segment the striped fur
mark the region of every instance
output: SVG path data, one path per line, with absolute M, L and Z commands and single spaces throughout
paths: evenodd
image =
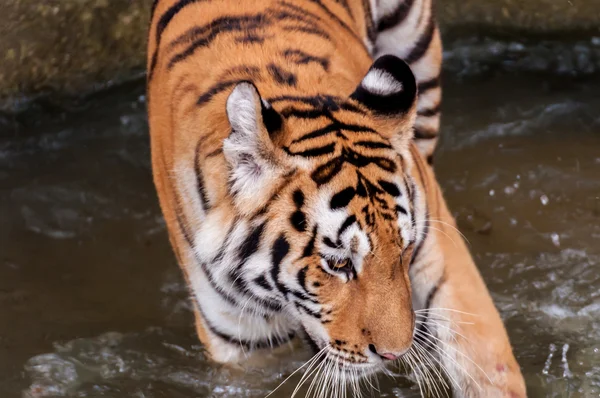
M 473 379 L 460 372 L 471 365 L 438 357 L 450 376 L 460 381 L 454 392 L 461 396 L 524 395 L 522 380 L 500 318 L 445 205 L 430 164 L 439 126 L 441 45 L 430 0 L 257 0 L 250 2 L 221 0 L 156 0 L 148 44 L 148 93 L 154 179 L 172 244 L 193 296 L 198 335 L 215 362 L 240 363 L 247 354 L 279 346 L 299 335 L 317 350 L 325 349 L 344 371 L 375 372 L 412 348 L 419 320 L 413 311 L 439 305 L 462 311 L 445 314 L 448 322 L 461 322 L 464 312 L 486 314 L 485 321 L 472 331 L 472 338 L 486 343 L 473 354 L 474 361 L 494 375 L 495 384 L 471 372 Z M 466 348 L 436 318 L 421 320 L 439 340 L 459 350 Z M 474 393 L 473 383 L 482 385 L 484 395 Z M 457 247 L 448 246 L 447 236 L 458 242 Z M 499 363 L 511 371 L 497 371 Z

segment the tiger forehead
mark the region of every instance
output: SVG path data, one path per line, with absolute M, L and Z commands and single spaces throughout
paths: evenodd
M 355 182 L 358 178 L 358 185 L 364 195 L 378 193 L 382 190 L 377 186 L 376 181 L 390 179 L 398 172 L 402 173 L 405 166 L 404 158 L 392 147 L 390 141 L 373 128 L 370 119 L 357 108 L 347 107 L 352 110 L 325 107 L 301 109 L 295 106 L 289 106 L 282 109 L 281 114 L 285 115 L 286 137 L 280 141 L 280 145 L 287 154 L 296 158 L 301 158 L 312 163 L 311 177 L 318 187 L 329 183 L 343 171 L 350 169 L 356 172 L 347 174 L 347 178 Z M 368 180 L 375 178 L 375 184 Z M 387 190 L 388 184 L 382 189 Z
M 391 148 L 386 139 L 377 132 L 368 112 L 361 108 L 361 106 L 350 101 L 343 101 L 336 97 L 327 96 L 301 97 L 284 96 L 270 100 L 277 101 L 273 105 L 285 119 L 288 129 L 289 136 L 286 142 L 288 146 L 312 142 L 319 138 L 325 139 L 333 137 L 344 140 L 364 138 L 378 141 L 386 147 Z
M 380 241 L 391 242 L 397 245 L 403 245 L 398 230 L 398 219 L 401 214 L 408 215 L 408 199 L 399 186 L 391 180 L 381 178 L 371 181 L 361 172 L 352 168 L 347 168 L 332 182 L 320 189 L 311 184 L 307 184 L 303 181 L 290 190 L 285 196 L 289 209 L 293 209 L 290 215 L 290 223 L 296 231 L 310 233 L 316 227 L 321 234 L 328 230 L 336 236 L 341 236 L 352 227 L 357 226 L 361 231 L 382 236 L 370 238 L 372 245 Z M 359 242 L 350 240 L 345 248 L 355 252 Z M 329 211 L 339 215 L 333 218 L 328 217 Z

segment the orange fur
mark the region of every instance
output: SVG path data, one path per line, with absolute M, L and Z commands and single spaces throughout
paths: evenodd
M 427 101 L 439 101 L 439 69 L 441 62 L 441 44 L 437 28 L 433 28 L 431 39 L 414 66 L 418 86 L 434 92 L 431 100 L 421 96 L 399 114 L 382 116 L 352 96 L 373 63 L 370 36 L 376 27 L 368 8 L 369 1 L 299 0 L 293 1 L 159 0 L 156 5 L 148 43 L 148 94 L 154 180 L 171 241 L 194 296 L 197 335 L 217 362 L 238 362 L 240 354 L 224 342 L 222 330 L 207 318 L 219 316 L 225 321 L 258 323 L 246 314 L 206 307 L 204 291 L 195 286 L 207 286 L 210 273 L 222 277 L 215 264 L 203 259 L 203 251 L 210 252 L 213 259 L 226 258 L 210 245 L 225 246 L 237 227 L 246 229 L 236 246 L 252 251 L 274 257 L 283 246 L 281 273 L 303 275 L 306 286 L 305 300 L 317 300 L 320 312 L 312 317 L 319 319 L 335 354 L 357 364 L 377 360 L 370 352 L 402 354 L 412 346 L 415 327 L 414 307 L 437 306 L 462 311 L 443 313 L 451 325 L 472 319 L 464 313 L 478 314 L 476 326 L 459 328 L 468 341 L 438 330 L 440 341 L 470 355 L 492 379 L 493 384 L 466 360 L 456 359 L 482 386 L 481 391 L 451 363 L 447 365 L 464 387 L 454 393 L 464 397 L 525 396 L 525 387 L 500 317 L 445 204 L 431 168 L 427 164 L 435 145 L 439 115 Z M 323 268 L 328 262 L 320 239 L 314 252 L 302 255 L 318 231 L 328 230 L 316 202 L 350 187 L 359 187 L 362 179 L 379 187 L 378 193 L 354 197 L 345 211 L 354 215 L 369 239 L 369 253 L 363 255 L 359 275 L 342 278 Z M 428 231 L 421 248 L 398 233 L 399 214 L 389 215 L 398 202 L 380 186 L 391 178 L 416 183 L 402 191 L 403 196 L 416 195 L 406 212 L 445 222 Z M 235 108 L 254 117 L 240 118 L 239 123 L 257 123 L 254 136 L 243 138 L 231 128 L 236 116 L 225 112 L 234 89 L 253 106 Z M 340 166 L 331 182 L 316 184 L 315 173 L 347 151 L 357 157 L 381 160 L 362 166 Z M 245 167 L 251 154 L 251 177 L 262 178 L 254 190 L 244 185 L 244 194 L 232 194 L 237 160 Z M 337 139 L 328 134 L 307 139 L 307 135 L 329 125 L 332 113 L 343 126 L 360 126 L 360 131 L 341 126 Z M 263 98 L 283 117 L 281 126 L 270 132 Z M 289 314 L 265 315 L 260 327 L 279 328 Z M 255 151 L 235 159 L 241 139 L 250 139 Z M 353 256 L 365 243 L 354 237 L 348 250 Z M 300 155 L 330 145 L 335 149 L 323 155 Z M 235 276 L 229 284 L 232 288 L 247 276 L 228 269 Z M 265 273 L 277 294 L 277 273 Z M 434 135 L 428 140 L 419 137 L 420 126 Z M 366 136 L 378 146 L 360 147 Z M 242 82 L 251 81 L 259 90 L 249 97 L 252 88 Z M 413 126 L 417 126 L 417 141 L 413 140 Z M 313 311 L 300 305 L 298 311 Z M 301 191 L 302 201 L 294 197 Z

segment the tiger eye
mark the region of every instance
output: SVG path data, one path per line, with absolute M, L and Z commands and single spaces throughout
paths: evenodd
M 348 259 L 344 259 L 346 260 L 334 260 L 330 262 L 330 266 L 335 269 L 340 269 L 348 266 L 350 260 Z
M 337 273 L 345 274 L 348 280 L 354 279 L 356 276 L 356 272 L 353 264 L 350 259 L 338 260 L 331 259 L 327 261 L 330 269 Z
M 352 263 L 350 259 L 346 259 L 342 260 L 329 260 L 328 263 L 331 269 L 337 271 L 348 271 L 352 269 L 353 267 Z

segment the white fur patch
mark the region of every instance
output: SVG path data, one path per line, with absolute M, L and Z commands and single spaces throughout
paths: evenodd
M 239 83 L 234 89 L 228 98 L 226 107 L 227 115 L 233 130 L 247 132 L 256 132 L 257 126 L 256 103 L 257 93 L 255 88 L 250 83 Z
M 259 126 L 260 116 L 256 113 L 260 108 L 260 100 L 255 88 L 250 83 L 239 83 L 227 99 L 227 115 L 232 128 L 231 134 L 223 142 L 223 154 L 231 166 L 230 180 L 235 199 L 241 210 L 248 210 L 260 205 L 270 195 L 273 183 L 280 177 L 282 170 L 270 159 L 264 157 L 265 152 L 272 150 L 270 143 L 265 140 L 270 139 L 263 130 L 265 126 Z
M 431 8 L 431 0 L 424 0 L 419 2 L 415 2 L 405 19 L 400 23 L 392 28 L 379 33 L 376 42 L 377 51 L 374 58 L 376 58 L 384 54 L 393 54 L 403 59 L 408 55 L 417 41 L 418 41 L 428 22 Z M 379 6 L 378 17 L 382 18 L 390 14 L 397 6 L 397 2 L 392 0 L 380 2 Z M 415 73 L 418 77 L 420 74 Z
M 402 91 L 403 87 L 402 83 L 394 78 L 390 73 L 380 69 L 371 69 L 364 78 L 361 84 L 363 88 L 372 93 L 385 96 L 394 94 Z
M 217 255 L 219 249 L 225 242 L 230 225 L 227 221 L 229 217 L 224 212 L 222 209 L 213 209 L 208 215 L 202 223 L 197 233 L 196 231 L 194 242 L 194 249 L 199 260 L 201 261 L 208 262 Z

